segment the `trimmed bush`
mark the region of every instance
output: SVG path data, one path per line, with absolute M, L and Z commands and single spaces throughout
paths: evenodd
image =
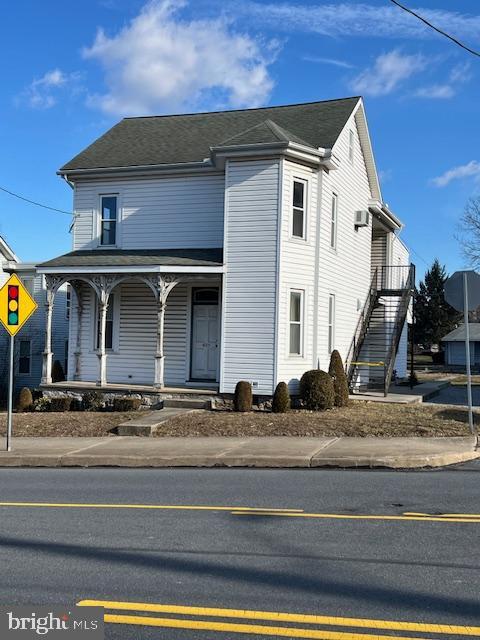
M 121 412 L 136 411 L 140 409 L 141 403 L 141 399 L 137 398 L 125 397 L 115 397 L 113 401 L 113 412 Z
M 102 393 L 97 391 L 91 391 L 84 394 L 82 398 L 82 407 L 84 411 L 99 411 L 103 409 L 105 405 L 104 397 Z
M 17 398 L 16 407 L 16 412 L 24 412 L 31 411 L 33 406 L 33 397 L 31 392 L 29 388 L 25 387 L 21 389 Z
M 72 398 L 68 397 L 51 397 L 50 402 L 49 410 L 52 412 L 65 412 L 70 411 L 71 406 L 72 402 Z
M 39 412 L 45 412 L 50 411 L 51 399 L 47 397 L 41 397 L 34 402 L 34 411 Z
M 344 407 L 349 405 L 349 392 L 347 376 L 346 375 L 343 364 L 342 359 L 338 350 L 334 350 L 331 355 L 328 374 L 333 378 L 335 397 L 335 407 Z
M 55 360 L 52 367 L 52 382 L 61 382 L 65 381 L 65 376 L 63 368 L 59 360 Z
M 320 370 L 311 370 L 304 373 L 300 381 L 300 396 L 305 407 L 310 410 L 315 411 L 330 409 L 334 407 L 335 396 L 333 380 L 327 372 Z
M 250 383 L 246 381 L 239 381 L 236 386 L 234 396 L 234 410 L 237 412 L 248 412 L 252 411 L 253 403 L 253 398 L 252 387 Z
M 291 401 L 290 400 L 290 396 L 287 384 L 284 382 L 280 382 L 277 386 L 274 393 L 272 404 L 272 413 L 283 413 L 287 412 L 290 408 Z

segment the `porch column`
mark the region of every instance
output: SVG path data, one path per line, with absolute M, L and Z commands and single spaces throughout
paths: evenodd
M 81 356 L 81 328 L 83 315 L 82 294 L 82 287 L 80 282 L 71 282 L 72 289 L 75 291 L 76 299 L 76 338 L 74 356 L 74 369 L 73 376 L 74 380 L 80 380 Z
M 157 302 L 157 331 L 156 342 L 155 365 L 155 369 L 154 386 L 161 388 L 164 388 L 164 347 L 163 343 L 164 339 L 164 329 L 165 319 L 166 303 L 159 298 Z
M 110 295 L 105 291 L 101 291 L 98 303 L 99 317 L 99 324 L 98 341 L 99 341 L 97 353 L 99 360 L 99 373 L 97 383 L 98 386 L 105 386 L 107 383 L 106 367 L 107 359 L 105 343 L 106 335 L 106 323 L 109 299 Z
M 180 282 L 180 278 L 174 275 L 160 276 L 155 280 L 155 289 L 157 301 L 157 331 L 156 342 L 155 365 L 155 371 L 154 386 L 161 389 L 165 386 L 164 377 L 165 362 L 164 349 L 164 334 L 165 322 L 166 302 L 169 294 L 174 287 Z
M 55 290 L 47 276 L 46 280 L 47 282 L 45 312 L 46 317 L 45 340 L 45 345 L 43 353 L 42 384 L 52 384 L 52 364 L 53 360 L 52 343 L 52 323 L 53 309 L 55 294 Z

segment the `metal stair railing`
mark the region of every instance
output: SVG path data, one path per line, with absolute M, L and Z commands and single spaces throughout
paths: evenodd
M 402 292 L 396 313 L 395 323 L 392 332 L 392 337 L 389 350 L 385 360 L 384 375 L 384 395 L 387 396 L 391 382 L 395 365 L 395 361 L 408 310 L 413 294 L 415 283 L 415 265 L 411 264 L 408 269 L 408 275 L 402 288 Z
M 368 327 L 369 322 L 377 299 L 378 288 L 378 268 L 375 268 L 366 301 L 359 317 L 352 341 L 345 362 L 345 368 L 349 385 L 351 384 L 356 367 L 355 362 L 357 361 Z

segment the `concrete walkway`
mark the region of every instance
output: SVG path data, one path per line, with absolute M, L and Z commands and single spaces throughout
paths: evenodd
M 286 467 L 301 468 L 328 467 L 375 467 L 406 468 L 437 467 L 477 459 L 480 455 L 476 448 L 476 439 L 472 437 L 430 438 L 349 438 L 273 437 L 244 438 L 232 437 L 204 437 L 192 438 L 170 437 L 148 438 L 119 436 L 96 438 L 52 437 L 48 438 L 15 438 L 12 452 L 0 451 L 0 467 L 235 467 L 278 468 Z
M 450 380 L 440 380 L 440 381 L 420 383 L 411 389 L 409 386 L 392 385 L 387 396 L 384 396 L 383 392 L 379 391 L 368 391 L 352 394 L 350 395 L 350 399 L 384 403 L 403 404 L 413 404 L 425 402 L 438 395 L 444 389 L 450 386 Z

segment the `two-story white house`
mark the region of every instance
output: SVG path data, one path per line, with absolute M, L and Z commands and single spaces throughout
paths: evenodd
M 359 369 L 355 359 L 366 357 L 365 337 L 386 297 L 396 292 L 393 316 L 381 325 L 394 330 L 383 355 L 385 371 L 393 369 L 396 353 L 406 349 L 402 298 L 410 272 L 408 252 L 396 237 L 403 225 L 383 202 L 361 97 L 311 103 L 234 111 L 167 116 L 125 118 L 58 171 L 74 190 L 73 251 L 38 266 L 47 283 L 47 334 L 43 378 L 44 386 L 51 384 L 51 321 L 56 291 L 68 281 L 75 293 L 70 326 L 68 378 L 72 385 L 137 385 L 159 389 L 186 387 L 216 388 L 222 393 L 232 393 L 238 380 L 249 380 L 258 395 L 271 395 L 278 381 L 286 381 L 295 393 L 300 376 L 310 368 L 327 368 L 331 351 L 336 348 L 348 361 L 350 379 L 354 382 L 369 376 L 369 368 Z M 396 373 L 405 375 L 405 359 L 400 352 Z M 372 359 L 381 360 L 371 339 L 368 347 Z

